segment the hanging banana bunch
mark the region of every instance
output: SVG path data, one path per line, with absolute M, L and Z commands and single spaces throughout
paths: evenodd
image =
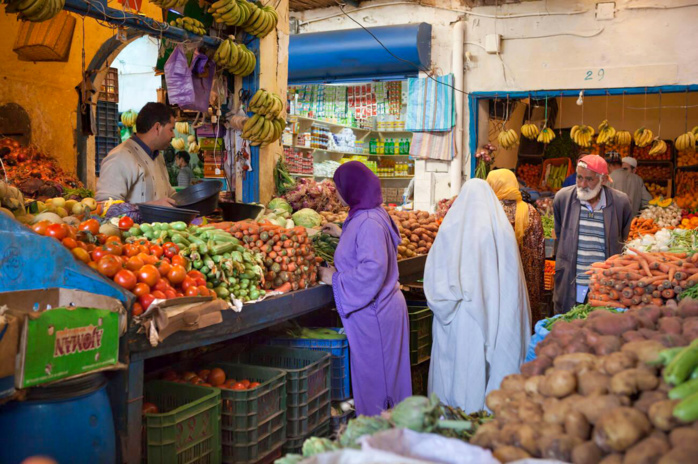
M 538 126 L 529 122 L 530 123 L 524 124 L 521 128 L 521 134 L 526 138 L 530 140 L 536 140 L 540 132 Z
M 593 127 L 585 125 L 574 125 L 571 130 L 570 135 L 573 141 L 578 145 L 582 147 L 586 148 L 590 147 L 592 142 L 592 138 L 595 133 L 595 131 Z
M 658 137 L 652 141 L 652 146 L 649 152 L 649 155 L 652 156 L 662 154 L 666 152 L 667 151 L 667 147 L 666 142 Z
M 556 136 L 553 130 L 547 127 L 544 127 L 540 133 L 537 138 L 537 141 L 540 143 L 549 144 Z
M 519 141 L 517 132 L 512 129 L 507 130 L 503 130 L 499 133 L 498 137 L 498 141 L 501 147 L 505 149 L 509 149 L 517 145 Z
M 696 147 L 696 135 L 692 130 L 679 136 L 675 140 L 675 146 L 678 151 L 695 151 Z M 698 129 L 698 125 L 697 127 L 693 129 Z
M 603 120 L 598 129 L 597 144 L 602 145 L 613 143 L 616 135 L 616 131 L 615 128 L 609 125 L 608 120 Z
M 616 144 L 622 147 L 628 146 L 631 144 L 632 140 L 632 134 L 628 131 L 618 131 L 616 134 L 615 140 Z

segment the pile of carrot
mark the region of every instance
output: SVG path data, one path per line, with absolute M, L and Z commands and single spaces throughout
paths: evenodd
M 647 218 L 636 217 L 632 220 L 628 240 L 633 240 L 641 236 L 646 235 L 653 235 L 660 230 L 659 226 L 655 223 L 653 219 Z
M 662 305 L 668 300 L 674 299 L 684 291 L 698 283 L 698 253 L 690 257 L 685 253 L 662 253 L 658 252 L 648 253 L 629 248 L 635 254 L 615 255 L 602 263 L 594 263 L 588 272 L 590 276 L 589 303 L 593 306 L 603 306 L 621 308 L 632 308 L 647 304 Z
M 288 229 L 269 223 L 259 223 L 252 221 L 240 221 L 232 224 L 228 230 L 233 236 L 241 241 L 244 247 L 254 252 L 261 254 L 265 269 L 265 290 L 272 290 L 285 292 L 308 288 L 317 282 L 317 264 L 314 250 L 304 227 L 296 227 Z

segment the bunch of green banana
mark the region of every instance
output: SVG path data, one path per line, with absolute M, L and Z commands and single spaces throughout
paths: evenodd
M 598 128 L 598 132 L 597 143 L 601 145 L 604 144 L 608 144 L 613 143 L 617 132 L 614 127 L 610 126 L 607 120 L 603 120 L 601 124 L 600 124 Z
M 262 38 L 266 36 L 274 30 L 275 30 L 279 19 L 278 14 L 272 5 L 262 6 L 261 2 L 256 3 L 248 3 L 252 8 L 252 13 L 242 26 L 245 31 L 250 34 Z
M 184 150 L 186 147 L 186 143 L 184 139 L 180 138 L 174 138 L 171 142 L 172 147 L 176 150 Z
M 132 110 L 128 110 L 124 112 L 123 112 L 121 116 L 121 120 L 122 124 L 126 127 L 134 127 L 137 119 L 138 113 Z
M 662 351 L 659 355 L 659 363 L 664 364 L 663 377 L 666 383 L 675 386 L 667 393 L 670 400 L 681 400 L 674 408 L 673 415 L 681 421 L 692 422 L 698 419 L 698 340 L 694 340 L 688 347 L 673 348 Z
M 632 136 L 630 132 L 628 131 L 617 131 L 615 139 L 615 143 L 620 146 L 628 146 L 631 144 L 632 140 Z
M 570 135 L 573 141 L 579 146 L 587 148 L 591 146 L 592 138 L 595 133 L 595 131 L 593 127 L 585 125 L 574 125 L 571 130 Z
M 163 9 L 167 9 L 182 8 L 187 4 L 189 0 L 150 0 L 150 4 L 151 3 Z
M 195 34 L 203 36 L 207 34 L 207 31 L 204 25 L 199 21 L 193 18 L 187 17 L 179 17 L 174 20 L 170 22 L 170 25 L 185 29 L 186 30 Z
M 538 142 L 548 144 L 555 138 L 555 134 L 553 130 L 545 126 L 538 136 L 537 139 Z
M 176 122 L 175 125 L 175 130 L 181 134 L 189 134 L 190 130 L 190 127 L 188 122 Z
M 532 140 L 536 140 L 536 139 L 540 133 L 540 131 L 537 125 L 530 123 L 524 124 L 521 128 L 521 134 L 528 139 Z
M 683 134 L 676 138 L 675 142 L 675 146 L 678 151 L 694 151 L 696 147 L 696 135 L 691 131 Z
M 10 0 L 7 2 L 6 13 L 18 13 L 19 19 L 34 22 L 42 22 L 53 18 L 65 7 L 65 0 Z
M 223 69 L 232 74 L 242 76 L 246 76 L 252 73 L 256 66 L 256 56 L 243 44 L 236 44 L 233 36 L 228 36 L 219 46 L 215 53 L 213 58 L 218 67 Z
M 643 148 L 649 145 L 652 141 L 654 137 L 652 131 L 643 127 L 636 130 L 633 136 L 635 143 L 638 147 Z
M 286 124 L 285 119 L 279 117 L 271 120 L 260 114 L 255 114 L 249 118 L 243 127 L 242 137 L 250 141 L 252 146 L 256 146 L 260 145 L 264 147 L 280 139 Z
M 248 106 L 249 111 L 252 111 L 265 117 L 270 120 L 278 118 L 284 109 L 285 105 L 280 96 L 272 92 L 269 92 L 263 89 L 259 89 L 250 100 Z
M 649 152 L 649 155 L 654 156 L 652 155 L 657 155 L 665 153 L 667 150 L 667 146 L 665 141 L 661 139 L 657 138 L 652 142 L 652 146 Z
M 507 149 L 514 147 L 519 142 L 518 135 L 512 128 L 508 130 L 503 130 L 499 133 L 498 138 L 499 143 L 502 148 Z

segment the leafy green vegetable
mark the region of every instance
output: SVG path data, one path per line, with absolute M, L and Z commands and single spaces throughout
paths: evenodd
M 543 328 L 550 330 L 556 322 L 563 320 L 569 322 L 576 319 L 585 319 L 591 311 L 598 310 L 605 310 L 614 313 L 618 312 L 617 308 L 607 307 L 595 307 L 588 304 L 582 304 L 574 307 L 569 311 L 561 316 L 553 318 L 547 318 Z
M 552 238 L 554 229 L 554 219 L 552 215 L 542 215 L 541 218 L 545 238 Z
M 304 208 L 297 212 L 292 215 L 292 219 L 294 223 L 298 226 L 309 228 L 315 228 L 319 227 L 322 223 L 322 218 L 319 213 L 314 210 L 308 208 Z
M 293 209 L 289 203 L 285 199 L 281 198 L 274 198 L 268 203 L 267 208 L 273 211 L 279 209 L 287 212 L 292 215 Z

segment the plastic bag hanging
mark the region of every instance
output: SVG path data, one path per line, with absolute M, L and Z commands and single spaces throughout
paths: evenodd
M 196 98 L 192 77 L 192 73 L 185 53 L 181 45 L 176 47 L 165 64 L 165 77 L 167 88 L 169 102 L 173 105 L 178 105 L 183 108 L 188 107 L 195 104 Z
M 185 109 L 202 112 L 206 112 L 208 110 L 213 82 L 216 69 L 215 63 L 202 53 L 197 50 L 194 55 L 190 69 L 191 79 L 194 96 L 194 103 L 180 106 Z

